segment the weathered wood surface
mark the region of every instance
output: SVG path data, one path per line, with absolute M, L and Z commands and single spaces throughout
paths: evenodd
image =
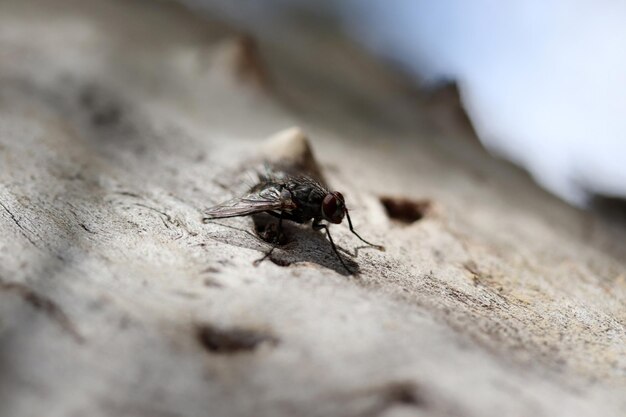
M 484 154 L 476 145 L 449 137 L 427 122 L 426 101 L 404 94 L 405 87 L 342 41 L 325 38 L 299 55 L 289 56 L 277 45 L 261 44 L 259 61 L 253 44 L 222 25 L 163 2 L 108 0 L 0 1 L 0 395 L 1 416 L 357 416 L 452 415 L 475 416 L 623 416 L 626 412 L 626 235 L 624 227 L 572 208 L 543 193 L 519 171 Z M 254 235 L 250 218 L 201 223 L 201 210 L 246 188 L 242 166 L 265 137 L 292 125 L 300 125 L 311 138 L 325 177 L 348 197 L 356 227 L 368 238 L 386 244 L 387 252 L 358 249 L 359 276 L 346 276 L 323 236 L 305 228 L 291 227 L 292 242 L 256 268 L 252 263 L 270 248 Z M 424 217 L 409 224 L 390 218 L 380 199 L 385 195 L 390 209 L 401 197 L 420 204 L 401 207 L 396 215 L 411 214 Z M 344 225 L 331 228 L 338 243 L 351 253 L 360 246 Z

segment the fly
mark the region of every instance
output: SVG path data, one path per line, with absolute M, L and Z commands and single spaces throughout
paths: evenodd
M 291 221 L 300 224 L 311 222 L 311 226 L 315 231 L 325 230 L 333 250 L 340 262 L 348 272 L 352 273 L 343 260 L 340 255 L 330 233 L 328 225 L 323 221 L 335 224 L 340 224 L 346 216 L 350 231 L 363 242 L 380 250 L 384 250 L 383 246 L 371 243 L 364 239 L 354 230 L 344 197 L 340 192 L 328 190 L 324 185 L 309 176 L 301 175 L 293 175 L 280 172 L 260 176 L 258 183 L 251 188 L 247 194 L 222 203 L 206 210 L 204 219 L 214 219 L 244 216 L 260 213 L 266 213 L 279 219 L 278 223 L 277 232 L 280 238 L 283 220 Z

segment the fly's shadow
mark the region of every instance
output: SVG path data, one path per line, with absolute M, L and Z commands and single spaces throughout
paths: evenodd
M 261 213 L 252 216 L 255 231 L 258 237 L 273 246 L 266 255 L 258 260 L 257 264 L 266 259 L 281 266 L 287 266 L 293 263 L 304 262 L 311 262 L 330 269 L 344 275 L 356 274 L 359 270 L 358 264 L 352 260 L 334 251 L 328 239 L 321 232 L 290 222 L 283 222 L 279 230 L 279 220 L 267 214 Z M 341 261 L 348 267 L 348 272 Z M 341 260 L 337 260 L 337 256 L 341 256 Z M 347 252 L 343 248 L 338 249 Z
M 232 235 L 222 237 L 214 235 L 215 239 L 231 245 L 266 252 L 263 256 L 254 261 L 255 265 L 268 261 L 280 266 L 288 266 L 292 264 L 307 262 L 317 264 L 345 276 L 359 273 L 359 267 L 357 263 L 343 255 L 340 255 L 343 261 L 350 271 L 345 268 L 337 258 L 337 254 L 333 251 L 332 247 L 323 232 L 316 231 L 307 226 L 300 225 L 290 222 L 282 222 L 281 233 L 278 233 L 278 219 L 263 213 L 251 215 L 254 226 L 254 232 L 245 226 L 241 228 L 222 222 L 211 220 L 211 223 L 240 232 L 251 238 L 242 238 L 242 234 L 233 239 Z M 338 247 L 339 250 L 349 254 L 347 250 Z

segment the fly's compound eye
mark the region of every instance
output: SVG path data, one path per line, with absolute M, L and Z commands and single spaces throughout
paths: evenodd
M 329 222 L 337 224 L 341 223 L 345 214 L 345 209 L 343 197 L 340 193 L 334 192 L 326 195 L 322 203 L 322 213 L 324 218 Z

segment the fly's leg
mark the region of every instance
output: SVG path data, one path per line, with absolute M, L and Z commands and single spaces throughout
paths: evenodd
M 283 213 L 285 213 L 281 211 L 280 216 L 272 212 L 267 212 L 270 214 L 279 218 L 276 237 L 274 240 L 273 245 L 269 252 L 268 252 L 261 258 L 254 261 L 253 264 L 257 266 L 270 256 L 276 247 L 280 244 L 282 235 L 282 231 Z
M 302 218 L 294 215 L 290 213 L 283 211 L 282 211 L 278 214 L 274 212 L 265 212 L 268 214 L 274 217 L 279 219 L 278 225 L 279 237 L 282 236 L 282 222 L 283 220 L 287 220 L 295 223 L 302 224 L 303 222 Z
M 257 259 L 253 261 L 253 265 L 257 266 L 268 258 L 269 258 L 276 246 L 275 245 L 261 258 Z
M 355 273 L 351 270 L 350 270 L 341 257 L 333 240 L 330 233 L 329 229 L 327 225 L 315 222 L 313 222 L 312 227 L 313 229 L 318 231 L 324 229 L 326 233 L 331 244 L 333 250 L 342 265 L 350 275 Z
M 279 219 L 277 226 L 277 234 L 274 240 L 272 249 L 263 257 L 255 261 L 254 264 L 257 265 L 259 264 L 270 256 L 275 248 L 279 245 L 282 240 L 283 235 L 282 226 L 283 220 L 287 220 L 292 221 L 298 223 L 302 223 L 302 219 L 284 211 L 282 211 L 278 214 L 272 211 L 265 212 L 270 215 Z
M 346 215 L 348 222 L 350 231 L 355 235 L 363 242 L 382 251 L 386 251 L 385 250 L 384 246 L 380 245 L 377 245 L 367 241 L 360 236 L 354 229 L 347 209 L 346 211 Z

